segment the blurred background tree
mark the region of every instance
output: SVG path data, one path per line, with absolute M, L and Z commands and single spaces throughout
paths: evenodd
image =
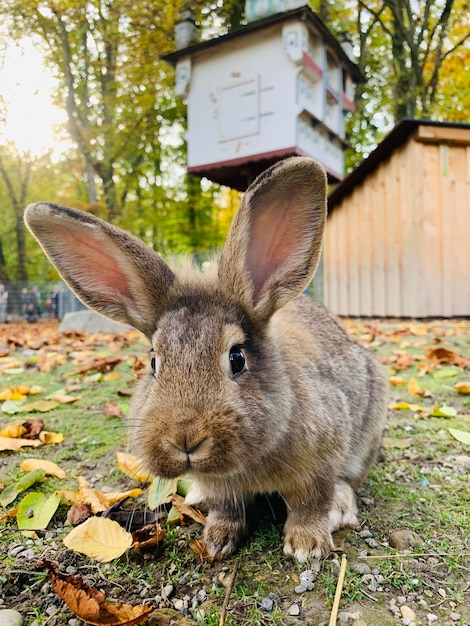
M 0 48 L 33 35 L 40 43 L 45 62 L 58 81 L 56 101 L 68 114 L 68 133 L 75 147 L 55 160 L 49 155 L 34 159 L 9 145 L 1 146 L 0 201 L 8 210 L 0 224 L 0 280 L 39 276 L 46 268 L 37 262 L 36 245 L 20 234 L 22 206 L 39 198 L 85 209 L 132 231 L 158 250 L 177 252 L 197 252 L 218 247 L 224 240 L 239 194 L 185 174 L 185 106 L 174 94 L 174 72 L 160 57 L 174 49 L 174 26 L 185 1 L 97 0 L 4 0 L 0 6 Z M 469 121 L 470 113 L 470 0 L 311 0 L 312 7 L 340 40 L 348 42 L 358 65 L 366 79 L 356 92 L 356 112 L 347 119 L 348 139 L 353 148 L 347 155 L 348 171 L 362 160 L 402 116 L 429 117 L 439 120 Z M 244 0 L 198 0 L 190 5 L 200 26 L 202 40 L 240 27 L 244 22 Z

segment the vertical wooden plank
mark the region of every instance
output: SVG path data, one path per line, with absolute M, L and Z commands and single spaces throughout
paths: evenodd
M 442 269 L 442 209 L 440 202 L 439 152 L 437 145 L 430 143 L 416 143 L 417 155 L 422 165 L 422 173 L 421 184 L 419 188 L 419 201 L 418 208 L 420 212 L 418 223 L 420 236 L 419 245 L 419 263 L 421 270 L 420 276 L 423 287 L 423 306 L 422 315 L 427 317 L 438 316 L 442 315 L 442 288 L 443 284 Z
M 401 219 L 403 238 L 402 260 L 403 264 L 402 282 L 403 296 L 403 302 L 402 315 L 409 317 L 416 317 L 419 313 L 419 290 L 417 277 L 418 271 L 418 260 L 417 248 L 419 241 L 415 220 L 416 189 L 417 169 L 413 157 L 413 142 L 409 141 L 396 152 L 400 159 L 399 176 L 399 194 L 397 201 L 401 207 Z
M 401 206 L 399 200 L 399 184 L 400 160 L 399 155 L 393 154 L 384 166 L 383 187 L 384 225 L 384 238 L 386 242 L 385 270 L 386 290 L 386 315 L 400 317 L 402 313 L 402 296 L 403 284 L 402 277 L 403 255 L 402 239 Z
M 346 253 L 347 245 L 347 235 L 345 227 L 346 216 L 349 212 L 349 208 L 348 203 L 342 204 L 341 212 L 338 212 L 337 219 L 337 259 L 338 257 L 337 270 L 338 298 L 338 311 L 340 315 L 349 315 L 347 293 L 347 275 L 346 271 L 347 263 Z
M 359 213 L 360 209 L 358 202 L 358 188 L 355 188 L 350 197 L 348 228 L 349 250 L 348 255 L 348 266 L 349 270 L 348 275 L 349 305 L 350 316 L 358 316 L 361 314 L 360 307 L 360 260 L 361 250 Z
M 371 315 L 382 317 L 386 315 L 385 298 L 386 285 L 385 284 L 385 268 L 386 240 L 384 224 L 385 219 L 381 181 L 383 177 L 384 164 L 381 164 L 375 171 L 371 177 L 370 198 L 371 211 L 370 215 L 371 221 L 371 270 L 372 292 L 372 304 Z
M 370 316 L 372 307 L 371 255 L 371 231 L 369 195 L 368 179 L 366 178 L 364 182 L 357 190 L 358 202 L 358 232 L 360 249 L 359 268 L 359 285 L 360 291 L 359 314 L 365 316 Z
M 453 313 L 453 288 L 452 284 L 453 278 L 453 248 L 452 237 L 454 229 L 452 223 L 454 220 L 454 200 L 453 187 L 454 175 L 450 167 L 450 161 L 449 146 L 442 143 L 439 146 L 439 165 L 441 185 L 440 186 L 440 202 L 442 209 L 442 274 L 443 278 L 442 291 L 442 314 L 446 317 L 451 317 Z
M 326 235 L 326 245 L 324 259 L 325 257 L 324 265 L 327 278 L 327 282 L 328 286 L 325 293 L 326 299 L 325 303 L 330 310 L 334 313 L 338 313 L 337 286 L 337 267 L 338 263 L 337 254 L 337 239 L 336 230 L 337 216 L 342 207 L 337 207 L 327 220 Z
M 452 183 L 450 201 L 453 207 L 452 214 L 452 220 L 449 225 L 450 237 L 448 244 L 452 252 L 451 273 L 449 277 L 452 288 L 452 316 L 468 315 L 470 299 L 469 295 L 470 285 L 470 261 L 469 250 L 470 234 L 468 230 L 468 218 L 469 206 L 466 200 L 466 174 L 467 170 L 466 157 L 466 147 L 452 144 L 449 148 L 449 168 L 452 173 Z

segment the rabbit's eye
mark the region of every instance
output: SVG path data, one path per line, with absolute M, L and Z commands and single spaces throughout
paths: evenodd
M 153 356 L 150 363 L 152 371 L 155 373 L 156 369 L 156 358 L 157 357 Z
M 245 370 L 245 356 L 241 347 L 239 346 L 233 346 L 230 350 L 229 355 L 229 359 L 232 372 L 234 376 L 241 373 Z

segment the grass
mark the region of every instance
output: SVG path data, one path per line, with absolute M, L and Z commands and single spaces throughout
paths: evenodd
M 390 602 L 402 597 L 417 616 L 417 623 L 427 624 L 427 613 L 437 614 L 439 624 L 470 624 L 470 513 L 469 504 L 470 448 L 452 438 L 447 428 L 470 431 L 470 397 L 456 393 L 454 384 L 470 380 L 469 368 L 445 363 L 431 366 L 425 352 L 440 345 L 470 360 L 469 326 L 459 322 L 351 322 L 347 326 L 356 339 L 371 348 L 385 363 L 390 375 L 402 378 L 406 385 L 391 387 L 391 404 L 405 402 L 423 405 L 424 411 L 390 410 L 382 457 L 359 492 L 361 528 L 350 533 L 340 551 L 347 555 L 348 567 L 339 610 L 360 616 L 363 624 L 396 624 L 398 618 L 391 612 Z M 226 625 L 284 625 L 328 623 L 338 576 L 338 554 L 323 561 L 313 592 L 294 593 L 302 572 L 316 564 L 299 564 L 286 559 L 282 552 L 282 514 L 278 516 L 276 505 L 264 502 L 262 518 L 245 546 L 235 556 L 220 563 L 202 563 L 188 545 L 202 533 L 199 524 L 169 528 L 159 553 L 132 551 L 104 566 L 65 548 L 61 540 L 68 531 L 63 525 L 68 506 L 62 504 L 47 530 L 29 538 L 18 531 L 14 518 L 0 522 L 0 551 L 1 555 L 0 594 L 8 608 L 17 608 L 23 614 L 25 626 L 65 626 L 73 615 L 51 590 L 43 570 L 36 568 L 35 560 L 10 551 L 17 545 L 33 551 L 35 555 L 55 560 L 65 572 L 74 573 L 105 592 L 109 600 L 138 604 L 146 603 L 174 609 L 174 601 L 205 593 L 188 616 L 173 610 L 171 619 L 191 619 L 203 625 L 219 625 L 220 610 L 228 591 L 222 584 L 239 560 L 239 569 L 230 596 Z M 9 351 L 20 367 L 16 374 L 2 373 L 0 390 L 17 385 L 42 385 L 44 397 L 66 386 L 70 395 L 81 395 L 81 400 L 42 414 L 46 429 L 63 433 L 63 444 L 0 454 L 1 479 L 5 487 L 15 483 L 22 475 L 20 462 L 31 457 L 53 460 L 68 472 L 65 482 L 49 477 L 32 488 L 49 494 L 58 489 L 76 489 L 76 475 L 84 475 L 94 487 L 106 490 L 126 489 L 134 485 L 115 465 L 115 450 L 125 450 L 125 425 L 123 419 L 106 417 L 102 411 L 109 400 L 120 404 L 125 411 L 130 400 L 117 394 L 130 390 L 135 376 L 133 367 L 136 357 L 146 358 L 146 345 L 113 337 L 55 339 L 53 328 L 48 331 L 51 344 L 40 344 L 44 326 L 22 329 L 23 346 Z M 94 372 L 68 377 L 88 350 L 104 357 L 120 355 L 124 358 L 114 371 L 119 377 L 96 376 Z M 397 528 L 414 532 L 418 539 L 409 555 L 389 546 L 389 533 Z M 65 357 L 63 364 L 41 373 L 36 365 L 54 352 Z M 412 377 L 431 397 L 415 397 L 408 394 L 407 384 Z M 430 416 L 434 406 L 456 408 L 456 415 L 450 418 Z M 20 414 L 11 416 L 0 413 L 1 426 L 36 416 Z M 370 547 L 358 532 L 368 528 L 378 547 Z M 271 593 L 279 598 L 269 613 L 261 603 Z M 360 563 L 369 565 L 372 579 L 353 568 Z M 4 327 L 0 332 L 0 343 L 15 331 Z M 174 589 L 169 599 L 164 599 L 162 591 L 170 583 Z M 294 603 L 300 607 L 299 617 L 288 614 Z M 144 508 L 145 497 L 137 502 Z M 30 347 L 36 341 L 40 348 Z

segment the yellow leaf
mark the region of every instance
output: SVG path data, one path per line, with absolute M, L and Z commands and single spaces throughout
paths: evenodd
M 109 493 L 99 492 L 106 500 L 108 504 L 108 507 L 127 498 L 136 498 L 143 493 L 142 489 L 136 488 L 123 492 L 111 492 Z
M 0 436 L 0 451 L 16 451 L 24 447 L 38 447 L 42 445 L 42 442 L 39 440 L 25 439 L 6 437 Z
M 50 400 L 41 399 L 27 404 L 22 405 L 18 410 L 20 412 L 46 412 L 51 410 L 57 407 L 58 403 L 54 401 Z
M 62 499 L 66 500 L 72 504 L 83 504 L 82 493 L 78 490 L 74 491 L 70 490 L 59 490 L 56 492 Z
M 27 428 L 21 423 L 14 423 L 16 424 L 11 424 L 7 426 L 0 431 L 0 437 L 19 438 L 27 432 Z
M 120 378 L 120 374 L 115 372 L 111 372 L 109 373 L 108 373 L 103 376 L 103 380 L 108 381 L 118 380 Z
M 74 403 L 81 399 L 81 396 L 71 396 L 66 394 L 62 394 L 58 393 L 51 396 L 50 399 L 60 403 L 63 404 L 69 404 Z
M 391 376 L 390 379 L 390 384 L 394 386 L 403 386 L 407 384 L 405 379 L 402 378 L 397 376 Z
M 458 393 L 463 394 L 470 394 L 470 381 L 466 381 L 464 382 L 460 382 L 454 385 L 454 388 Z
M 21 462 L 20 467 L 21 471 L 29 472 L 38 469 L 43 469 L 46 473 L 46 474 L 55 476 L 60 479 L 65 479 L 66 477 L 65 471 L 61 469 L 58 465 L 53 462 L 47 460 L 37 459 L 26 459 Z
M 421 412 L 425 410 L 425 408 L 421 406 L 416 404 L 412 404 L 405 402 L 401 402 L 399 403 L 390 405 L 389 408 L 395 410 L 409 410 L 417 412 Z
M 108 508 L 107 504 L 103 502 L 100 498 L 98 493 L 90 486 L 87 480 L 83 476 L 79 476 L 77 479 L 79 485 L 79 489 L 82 497 L 82 502 L 89 504 L 93 513 L 102 512 Z
M 39 434 L 39 438 L 42 443 L 51 444 L 53 444 L 62 443 L 64 438 L 62 433 L 58 433 L 46 431 L 41 431 Z
M 409 382 L 408 383 L 408 393 L 413 396 L 422 396 L 423 393 L 420 387 L 415 378 L 410 378 Z
M 131 547 L 133 541 L 132 535 L 125 530 L 116 522 L 108 518 L 100 517 L 92 517 L 73 529 L 63 540 L 65 546 L 70 549 L 95 559 L 99 562 L 104 563 L 109 562 L 119 557 Z
M 133 455 L 128 453 L 116 452 L 117 461 L 116 465 L 121 471 L 133 479 L 144 482 L 152 481 L 153 477 L 148 471 L 144 469 L 141 461 Z

